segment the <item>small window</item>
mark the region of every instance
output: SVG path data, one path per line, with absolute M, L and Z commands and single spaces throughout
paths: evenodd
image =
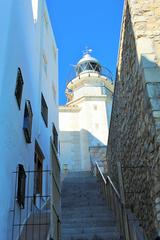
M 18 181 L 17 196 L 17 201 L 20 207 L 20 208 L 24 208 L 25 204 L 25 192 L 26 180 L 26 176 L 24 168 L 22 164 L 19 164 L 18 167 Z
M 39 195 L 42 196 L 43 180 L 43 164 L 44 156 L 42 151 L 37 141 L 35 141 L 35 146 L 34 163 L 34 170 L 35 168 L 34 175 L 34 202 L 36 205 L 36 198 L 38 198 L 37 194 L 41 194 Z
M 41 94 L 41 113 L 46 126 L 47 128 L 48 126 L 48 108 L 45 100 L 43 94 Z
M 26 100 L 25 104 L 24 117 L 23 127 L 25 138 L 27 143 L 31 143 L 31 139 L 32 125 L 32 121 L 33 115 L 31 105 L 29 100 Z
M 48 63 L 47 58 L 45 54 L 43 54 L 43 61 L 44 71 L 47 76 L 47 71 Z
M 55 103 L 56 103 L 57 94 L 56 89 L 53 83 L 52 87 L 53 91 L 53 95 Z
M 64 174 L 68 173 L 68 164 L 64 163 L 66 164 L 63 164 L 63 172 Z
M 97 105 L 94 105 L 94 110 L 97 110 Z
M 23 79 L 22 75 L 21 70 L 22 69 L 18 68 L 17 75 L 16 86 L 15 90 L 15 94 L 17 102 L 19 109 L 20 109 L 22 95 L 23 87 L 24 82 Z
M 48 20 L 46 10 L 44 13 L 44 17 L 45 27 L 48 32 Z
M 58 134 L 55 126 L 53 122 L 52 132 L 53 138 L 53 143 L 57 151 L 58 151 Z
M 97 122 L 95 125 L 96 130 L 97 129 L 99 128 L 99 124 Z

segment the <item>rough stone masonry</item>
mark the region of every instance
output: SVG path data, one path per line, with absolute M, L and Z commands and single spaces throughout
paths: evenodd
M 107 155 L 107 160 L 110 175 L 115 184 L 119 187 L 118 179 L 117 164 L 118 160 L 121 164 L 124 187 L 126 204 L 137 216 L 149 239 L 153 239 L 160 234 L 160 0 L 126 0 L 125 2 L 121 33 L 120 45 L 118 61 L 114 96 L 108 146 Z

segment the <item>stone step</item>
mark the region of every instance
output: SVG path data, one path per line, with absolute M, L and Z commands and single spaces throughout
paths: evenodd
M 84 194 L 88 193 L 99 194 L 101 193 L 100 189 L 96 186 L 97 187 L 92 186 L 94 187 L 90 186 L 87 186 L 83 187 L 85 186 L 73 187 L 71 185 L 70 189 L 65 189 L 68 187 L 63 188 L 62 186 L 62 193 L 63 195 L 72 193 L 77 194 L 81 193 L 80 192 Z
M 88 218 L 97 218 L 97 220 L 101 218 L 108 219 L 113 219 L 113 215 L 111 214 L 100 213 L 96 213 L 88 212 L 89 213 L 84 213 L 74 214 L 76 213 L 70 214 L 63 214 L 62 212 L 62 218 L 66 219 L 67 218 L 77 218 L 79 219 L 83 217 Z
M 87 187 L 87 188 L 82 187 L 82 188 L 71 189 L 65 190 L 62 189 L 62 194 L 63 196 L 71 194 L 77 194 L 75 195 L 79 194 L 80 196 L 80 194 L 84 195 L 91 194 L 95 195 L 97 194 L 101 194 L 101 192 L 98 187 L 97 189 L 93 187 L 94 188 L 89 187 L 91 188 Z
M 116 224 L 115 220 L 110 219 L 106 220 L 107 219 L 101 219 L 103 220 L 88 218 L 84 218 L 84 220 L 78 219 L 74 221 L 65 221 L 63 220 L 62 222 L 64 230 L 66 228 L 80 228 L 91 227 L 89 228 L 96 227 L 109 227 L 116 226 Z M 89 219 L 89 221 L 87 220 Z
M 114 218 L 111 210 L 107 206 L 106 200 L 104 200 L 103 195 L 100 190 L 99 184 L 97 181 L 96 177 L 89 175 L 90 176 L 81 177 L 83 173 L 79 173 L 77 178 L 76 173 L 72 174 L 68 177 L 66 177 L 62 185 L 62 240 L 119 240 L 119 235 L 116 226 L 116 222 Z
M 96 217 L 94 216 L 93 218 L 92 214 L 87 216 L 82 216 L 76 217 L 78 216 L 72 216 L 71 218 L 65 215 L 66 216 L 62 216 L 62 221 L 63 223 L 67 223 L 78 222 L 78 223 L 83 222 L 81 223 L 86 222 L 87 224 L 87 221 L 90 222 L 102 221 L 105 222 L 109 221 L 113 221 L 116 220 L 112 217 L 107 216 L 105 215 L 101 215 L 101 217 L 97 216 Z
M 75 192 L 72 188 L 72 191 L 68 191 L 64 192 L 62 189 L 63 193 L 62 191 L 62 197 L 67 197 L 72 195 L 77 196 L 87 196 L 85 197 L 92 196 L 100 196 L 102 194 L 99 190 L 98 192 L 98 188 L 96 191 L 96 189 L 90 190 L 82 188 L 83 189 L 79 189 L 76 191 Z
M 101 194 L 99 193 L 95 194 L 95 193 L 93 194 L 88 192 L 87 195 L 82 193 L 76 194 L 72 193 L 64 195 L 62 193 L 62 202 L 69 200 L 73 199 L 72 198 L 76 201 L 77 199 L 77 201 L 80 200 L 84 200 L 88 199 L 92 200 L 93 199 L 97 199 L 105 201 L 105 200 Z
M 95 234 L 90 233 L 86 234 L 67 234 L 63 235 L 62 233 L 62 240 L 120 240 L 119 234 L 113 233 L 101 233 Z
M 73 218 L 68 218 L 68 216 L 63 215 L 62 219 L 62 223 L 70 223 L 68 224 L 77 223 L 85 223 L 89 222 L 88 223 L 92 222 L 93 223 L 98 221 L 100 222 L 104 222 L 104 223 L 109 221 L 112 222 L 116 222 L 114 217 L 112 217 L 105 215 L 101 216 L 101 218 L 98 217 L 100 216 L 95 217 L 89 216 L 80 216 L 78 219 L 77 216 L 71 217 Z
M 67 179 L 62 182 L 62 186 L 70 186 L 68 185 L 76 186 L 76 184 L 83 184 L 83 185 L 85 184 L 90 185 L 88 184 L 94 185 L 98 183 L 96 178 L 95 178 L 89 177 L 91 178 L 73 178 Z
M 67 179 L 65 178 L 69 179 L 67 178 L 73 178 L 71 177 L 75 178 L 79 177 L 77 178 L 84 177 L 88 177 L 93 176 L 91 172 L 89 171 L 77 171 L 73 172 L 69 172 L 68 174 L 64 175 L 63 174 L 63 178 Z
M 98 216 L 104 216 L 113 217 L 113 213 L 109 210 L 108 210 L 105 208 L 100 208 L 105 210 L 102 211 L 98 211 L 98 209 L 93 209 L 93 211 L 91 207 L 91 209 L 82 210 L 80 211 L 76 208 L 75 212 L 74 209 L 71 209 L 70 211 L 67 209 L 63 209 L 62 212 L 62 216 L 68 216 L 68 215 L 72 216 L 74 215 L 78 217 L 79 216 L 85 216 L 89 215 Z
M 72 191 L 73 192 L 68 192 L 62 193 L 62 200 L 73 197 L 82 198 L 87 198 L 96 197 L 102 199 L 100 198 L 104 198 L 103 197 L 101 192 L 97 192 L 97 193 L 93 191 L 87 191 L 84 189 L 82 190 L 80 190 L 76 192 Z M 86 192 L 83 192 L 84 191 Z
M 82 184 L 86 184 L 84 183 L 89 184 L 93 184 L 93 185 L 97 183 L 98 183 L 97 178 L 95 177 L 83 177 L 85 178 L 81 177 L 83 178 L 72 178 L 64 179 L 64 182 L 63 180 L 62 185 L 75 185 L 77 183 Z
M 117 234 L 116 227 L 114 226 L 110 226 L 106 227 L 102 226 L 103 227 L 90 227 L 80 228 L 82 227 L 74 228 L 63 228 L 62 231 L 62 235 L 68 234 L 72 235 L 73 234 L 86 234 L 90 233 L 94 234 L 105 233 Z
M 112 214 L 112 210 L 105 205 L 92 205 L 90 206 L 75 206 L 77 207 L 71 206 L 72 207 L 68 208 L 69 207 L 63 208 L 63 212 L 69 212 L 69 213 L 74 211 L 75 213 L 80 212 L 87 212 L 85 211 L 90 212 L 88 211 L 95 212 L 108 212 L 106 213 L 111 212 Z
M 64 205 L 68 204 L 70 206 L 74 206 L 74 205 L 83 206 L 85 204 L 87 205 L 85 206 L 92 205 L 90 206 L 95 205 L 93 206 L 104 205 L 105 207 L 105 201 L 103 199 L 97 198 L 91 198 L 87 197 L 89 198 L 79 198 L 79 200 L 77 199 L 74 200 L 74 198 L 70 198 L 62 200 L 61 204 Z M 73 203 L 73 205 L 71 204 Z
M 84 206 L 89 207 L 94 206 L 95 207 L 99 205 L 103 205 L 103 202 L 99 201 L 98 203 L 98 201 L 95 203 L 96 202 L 86 201 L 81 203 L 77 202 L 73 202 L 75 203 L 73 205 L 72 202 L 70 202 L 62 203 L 62 208 L 67 208 L 68 206 L 71 207 L 86 207 Z

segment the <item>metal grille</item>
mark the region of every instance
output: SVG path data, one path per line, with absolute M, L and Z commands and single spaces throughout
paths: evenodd
M 51 201 L 50 187 L 51 179 L 51 170 L 41 170 L 42 182 L 42 194 L 34 194 L 35 182 L 35 176 L 37 175 L 37 171 L 25 171 L 25 186 L 24 205 L 24 209 L 19 205 L 17 196 L 19 179 L 19 172 L 17 168 L 17 171 L 13 173 L 14 177 L 15 185 L 14 194 L 13 209 L 12 232 L 12 240 L 39 240 L 46 239 L 49 233 L 50 221 L 50 217 L 51 207 L 50 209 Z

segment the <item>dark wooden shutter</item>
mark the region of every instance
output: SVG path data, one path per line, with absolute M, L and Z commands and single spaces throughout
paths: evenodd
M 25 192 L 26 180 L 26 176 L 25 171 L 23 165 L 19 164 L 18 167 L 18 182 L 17 197 L 17 201 L 20 207 L 23 208 L 24 208 L 25 204 Z
M 31 143 L 31 139 L 32 127 L 32 121 L 33 115 L 31 105 L 29 100 L 26 100 L 24 114 L 23 131 L 24 129 L 25 138 L 27 143 Z
M 41 113 L 46 126 L 47 128 L 48 126 L 48 108 L 45 100 L 43 94 L 41 94 Z
M 23 87 L 24 82 L 23 79 L 22 75 L 21 70 L 22 69 L 18 68 L 17 75 L 16 86 L 15 90 L 15 94 L 17 102 L 19 109 L 20 109 L 22 95 Z
M 55 126 L 53 122 L 52 131 L 53 139 L 53 143 L 57 151 L 58 151 L 58 134 Z

